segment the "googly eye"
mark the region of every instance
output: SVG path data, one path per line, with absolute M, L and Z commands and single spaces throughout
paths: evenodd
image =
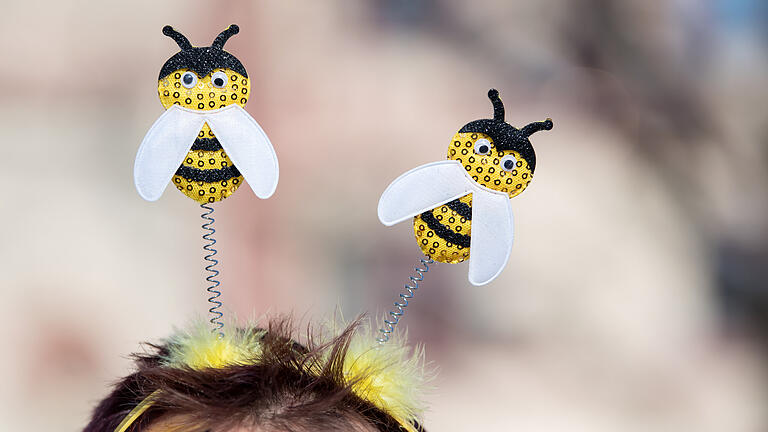
M 509 172 L 510 172 L 515 169 L 517 160 L 513 155 L 507 155 L 500 159 L 499 164 L 504 171 Z
M 190 71 L 186 72 L 182 75 L 181 80 L 182 85 L 186 88 L 192 88 L 197 84 L 198 80 L 198 78 L 196 74 Z
M 474 153 L 481 155 L 486 155 L 490 153 L 491 149 L 491 145 L 490 141 L 484 138 L 481 138 L 476 141 L 474 145 Z
M 225 87 L 228 81 L 228 77 L 225 73 L 221 71 L 216 71 L 218 72 L 213 73 L 211 78 L 211 82 L 215 88 L 221 88 Z

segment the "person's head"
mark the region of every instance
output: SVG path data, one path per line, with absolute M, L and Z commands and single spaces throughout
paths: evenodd
M 419 390 L 424 379 L 422 354 L 417 349 L 415 354 L 396 341 L 374 347 L 372 336 L 360 333 L 359 320 L 327 342 L 317 342 L 310 336 L 305 344 L 297 343 L 291 334 L 291 327 L 286 320 L 277 320 L 264 329 L 254 327 L 231 330 L 223 339 L 204 328 L 191 333 L 180 333 L 159 345 L 152 345 L 149 353 L 135 355 L 137 371 L 118 382 L 113 392 L 98 405 L 84 432 L 115 432 L 121 425 L 125 432 L 158 432 L 181 431 L 197 432 L 344 431 L 422 431 L 417 419 L 421 413 Z

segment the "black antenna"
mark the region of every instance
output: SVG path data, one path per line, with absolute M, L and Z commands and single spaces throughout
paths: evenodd
M 192 48 L 191 44 L 187 38 L 183 35 L 177 31 L 170 25 L 165 25 L 162 30 L 163 34 L 167 36 L 172 38 L 178 45 L 182 51 Z
M 505 110 L 502 102 L 499 96 L 499 92 L 495 89 L 490 89 L 488 92 L 488 96 L 491 101 L 493 105 L 494 111 L 494 120 L 499 121 L 504 121 L 505 114 Z
M 234 35 L 239 33 L 239 25 L 233 24 L 223 31 L 216 37 L 211 46 L 214 48 L 223 49 L 224 45 L 230 37 Z
M 528 137 L 534 133 L 543 130 L 550 130 L 554 127 L 551 118 L 547 118 L 544 122 L 534 122 L 529 124 L 522 128 L 521 133 L 523 136 Z

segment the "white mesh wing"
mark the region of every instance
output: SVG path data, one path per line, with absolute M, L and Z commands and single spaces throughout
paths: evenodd
M 480 190 L 473 193 L 470 254 L 468 280 L 474 285 L 479 286 L 489 283 L 499 275 L 506 265 L 511 251 L 513 240 L 513 218 L 510 200 L 506 194 L 492 192 L 485 190 Z
M 219 141 L 222 147 L 243 176 L 255 194 L 260 198 L 265 199 L 270 197 L 274 192 L 277 186 L 279 174 L 278 160 L 271 142 L 259 124 L 239 105 L 233 104 L 205 115 L 212 131 Z
M 458 161 L 448 160 L 423 165 L 405 173 L 392 182 L 381 196 L 378 207 L 378 217 L 383 224 L 389 226 L 393 225 L 470 193 L 473 189 L 472 180 L 465 175 L 465 170 Z
M 177 105 L 173 105 L 160 116 L 145 135 L 137 154 L 134 167 L 134 177 L 135 185 L 140 196 L 146 200 L 153 201 L 159 199 L 170 180 L 183 161 L 205 121 L 203 117 L 181 107 Z

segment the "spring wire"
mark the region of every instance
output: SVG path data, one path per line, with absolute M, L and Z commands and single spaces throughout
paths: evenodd
M 376 339 L 379 344 L 383 344 L 388 341 L 393 333 L 395 328 L 403 316 L 409 304 L 409 300 L 413 299 L 416 291 L 419 287 L 419 282 L 424 281 L 424 274 L 429 271 L 429 264 L 433 264 L 435 261 L 428 257 L 419 259 L 423 268 L 416 266 L 414 269 L 415 275 L 409 276 L 410 283 L 404 285 L 405 291 L 399 294 L 401 301 L 394 302 L 395 310 L 388 312 L 389 318 L 384 318 L 384 326 L 378 331 L 382 334 Z
M 215 257 L 217 251 L 214 247 L 216 241 L 213 237 L 216 231 L 213 227 L 215 220 L 212 216 L 214 208 L 204 203 L 200 207 L 207 211 L 200 215 L 204 222 L 202 225 L 203 230 L 207 231 L 202 237 L 205 241 L 203 248 L 207 253 L 203 259 L 209 263 L 205 266 L 205 270 L 210 274 L 204 279 L 210 284 L 206 289 L 211 295 L 207 301 L 212 304 L 209 312 L 212 316 L 209 322 L 213 325 L 212 332 L 218 332 L 220 338 L 224 337 L 223 329 L 224 325 L 222 320 L 223 314 L 219 309 L 222 307 L 223 303 L 218 299 L 221 295 L 221 291 L 219 291 L 220 281 L 217 279 L 220 273 L 215 267 L 220 263 Z

